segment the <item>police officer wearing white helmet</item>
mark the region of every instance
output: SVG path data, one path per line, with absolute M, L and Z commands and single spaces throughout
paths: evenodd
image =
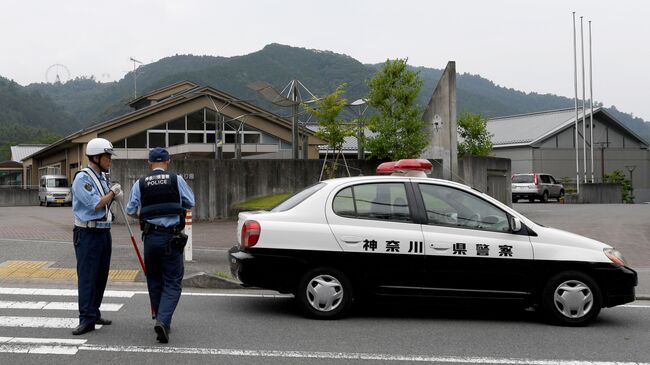
M 112 144 L 108 140 L 101 138 L 94 138 L 87 143 L 86 154 L 89 160 L 89 166 L 76 173 L 72 186 L 72 208 L 74 216 L 73 239 L 77 265 L 79 317 L 79 326 L 73 330 L 72 335 L 80 335 L 94 330 L 96 324 L 103 325 L 110 325 L 111 321 L 102 317 L 99 309 L 102 301 L 108 278 L 112 246 L 112 240 L 110 231 L 112 219 L 110 208 L 113 199 L 120 197 L 123 193 L 120 184 L 109 185 L 105 174 L 111 166 L 114 153 Z

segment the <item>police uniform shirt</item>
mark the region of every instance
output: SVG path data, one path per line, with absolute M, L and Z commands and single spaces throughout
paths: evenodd
M 101 198 L 104 194 L 96 187 L 91 176 L 82 171 L 76 175 L 71 188 L 73 200 L 72 201 L 73 213 L 78 220 L 85 221 L 89 221 L 101 219 L 106 215 L 106 209 L 95 209 Z M 108 183 L 103 173 L 97 173 L 92 168 L 90 168 L 102 185 L 105 192 L 109 192 Z
M 194 194 L 185 180 L 179 175 L 177 175 L 177 179 L 182 208 L 189 209 L 194 208 L 195 202 Z M 127 214 L 132 215 L 136 213 L 138 208 L 141 204 L 141 195 L 139 183 L 137 179 L 132 188 L 130 198 L 126 208 Z M 152 224 L 166 227 L 170 227 L 180 224 L 179 217 L 180 216 L 175 215 L 171 216 L 167 216 L 152 218 L 146 221 Z M 162 168 L 157 168 L 152 171 L 158 170 L 165 171 Z

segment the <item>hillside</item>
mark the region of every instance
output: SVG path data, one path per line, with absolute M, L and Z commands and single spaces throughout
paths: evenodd
M 266 81 L 280 90 L 293 79 L 298 79 L 316 95 L 322 95 L 332 91 L 343 82 L 348 82 L 347 98 L 352 101 L 362 97 L 367 93 L 366 82 L 382 65 L 365 65 L 348 56 L 326 51 L 311 50 L 271 43 L 259 51 L 246 55 L 228 58 L 207 56 L 175 55 L 138 68 L 138 95 L 151 90 L 182 80 L 189 80 L 201 85 L 209 85 L 242 99 L 251 100 L 266 108 L 273 108 L 247 87 L 251 82 Z M 41 105 L 50 104 L 56 116 L 43 125 L 42 118 L 23 118 L 30 126 L 47 126 L 58 133 L 68 133 L 74 126 L 85 127 L 128 112 L 127 102 L 133 99 L 133 72 L 129 72 L 119 82 L 99 83 L 91 79 L 79 78 L 61 85 L 43 84 L 32 84 L 24 87 L 14 84 L 16 95 L 29 95 L 42 98 Z M 493 117 L 569 107 L 573 107 L 573 99 L 548 94 L 526 93 L 496 85 L 491 81 L 476 75 L 462 74 L 457 77 L 457 89 L 458 110 L 479 113 Z M 425 83 L 420 98 L 422 104 L 427 102 L 442 72 L 438 69 L 416 67 Z M 650 125 L 641 119 L 613 109 L 614 115 L 636 132 L 650 141 Z M 22 117 L 28 112 L 27 103 L 21 103 L 15 112 Z M 0 108 L 0 124 L 7 114 Z M 278 114 L 287 115 L 289 111 L 274 109 Z

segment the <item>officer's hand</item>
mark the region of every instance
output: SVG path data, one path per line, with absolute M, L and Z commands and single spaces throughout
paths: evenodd
M 123 191 L 120 184 L 118 183 L 114 183 L 116 184 L 111 185 L 110 190 L 111 191 L 114 193 L 114 197 L 117 198 L 119 198 L 123 196 Z

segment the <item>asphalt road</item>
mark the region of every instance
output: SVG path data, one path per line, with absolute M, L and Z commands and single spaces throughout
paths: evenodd
M 149 316 L 148 298 L 143 287 L 117 288 L 118 297 L 106 297 L 105 303 L 123 304 L 116 312 L 104 312 L 105 317 L 114 320 L 113 324 L 79 337 L 70 335 L 71 328 L 29 328 L 6 324 L 15 317 L 77 319 L 75 310 L 19 309 L 0 309 L 0 363 L 86 364 L 91 363 L 175 364 L 179 363 L 260 364 L 437 363 L 508 363 L 571 364 L 607 362 L 650 363 L 650 302 L 636 302 L 631 305 L 604 310 L 596 322 L 585 328 L 556 327 L 541 321 L 535 313 L 504 308 L 450 308 L 399 304 L 369 303 L 353 312 L 350 317 L 336 321 L 322 321 L 305 319 L 296 311 L 291 298 L 258 291 L 185 291 L 173 321 L 170 344 L 157 344 Z M 3 286 L 1 301 L 30 302 L 75 301 L 76 297 L 54 293 L 50 295 L 10 294 Z M 59 341 L 58 345 L 34 344 L 38 338 Z M 43 353 L 14 353 L 29 350 Z M 83 343 L 70 344 L 72 339 Z

